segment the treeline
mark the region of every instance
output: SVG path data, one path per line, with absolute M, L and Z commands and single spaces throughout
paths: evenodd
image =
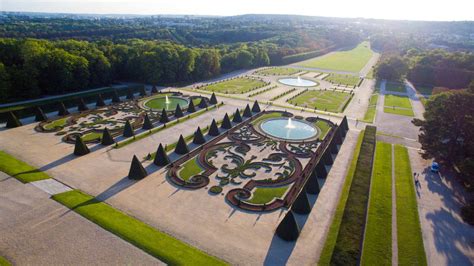
M 377 78 L 381 79 L 398 80 L 404 78 L 408 79 L 415 84 L 430 85 L 438 87 L 457 88 L 466 88 L 474 78 L 474 54 L 470 52 L 449 52 L 439 49 L 422 51 L 415 49 L 410 49 L 403 55 L 394 55 L 384 58 L 377 66 L 375 72 Z
M 177 44 L 168 42 L 146 41 L 133 39 L 120 43 L 114 43 L 110 41 L 92 42 L 71 40 L 59 41 L 53 41 L 33 39 L 0 39 L 0 101 L 5 102 L 17 100 L 34 98 L 45 95 L 61 94 L 93 87 L 106 86 L 117 80 L 123 80 L 163 85 L 210 78 L 219 74 L 224 71 L 269 65 L 270 61 L 267 48 L 262 46 L 239 45 L 231 49 L 197 48 L 190 48 Z

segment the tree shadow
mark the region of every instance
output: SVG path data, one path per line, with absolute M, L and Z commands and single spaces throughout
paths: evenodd
M 273 266 L 286 265 L 289 258 L 294 249 L 295 245 L 296 245 L 296 241 L 286 241 L 282 239 L 275 234 L 274 234 L 266 256 L 263 265 Z

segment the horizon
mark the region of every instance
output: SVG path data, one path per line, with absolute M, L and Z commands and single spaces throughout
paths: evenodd
M 370 3 L 370 0 L 361 0 L 356 3 L 343 0 L 336 1 L 329 3 L 316 3 L 306 0 L 287 1 L 287 0 L 269 4 L 267 0 L 257 2 L 246 0 L 229 5 L 222 5 L 215 0 L 204 0 L 197 3 L 193 2 L 180 5 L 179 0 L 172 1 L 164 0 L 150 2 L 146 0 L 131 1 L 123 0 L 87 0 L 79 2 L 73 2 L 61 0 L 52 0 L 48 1 L 38 0 L 3 0 L 0 8 L 1 12 L 18 12 L 75 15 L 88 15 L 159 16 L 212 16 L 223 17 L 245 15 L 290 15 L 316 17 L 364 19 L 407 21 L 474 21 L 474 15 L 470 11 L 473 5 L 465 0 L 454 0 L 447 6 L 443 3 L 428 3 L 412 2 L 408 0 L 402 0 L 391 6 Z M 207 8 L 217 6 L 211 3 L 220 4 L 220 8 Z M 426 12 L 419 14 L 422 7 Z M 300 8 L 307 5 L 311 8 Z M 340 8 L 342 4 L 346 8 Z

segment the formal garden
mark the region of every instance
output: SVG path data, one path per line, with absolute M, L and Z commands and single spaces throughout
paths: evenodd
M 253 78 L 247 77 L 238 77 L 219 81 L 214 83 L 210 83 L 202 86 L 197 86 L 196 89 L 213 92 L 228 94 L 242 94 L 250 92 L 257 89 L 262 88 L 271 84 L 268 82 L 266 82 L 260 79 Z
M 337 113 L 342 112 L 352 98 L 352 93 L 350 93 L 333 89 L 334 90 L 306 90 L 295 96 L 287 100 L 289 103 L 299 107 L 303 107 L 325 111 Z
M 385 96 L 384 105 L 384 112 L 387 113 L 413 117 L 414 115 L 412 107 L 410 100 L 407 96 L 402 96 L 390 94 L 386 94 Z
M 345 75 L 333 73 L 332 73 L 327 76 L 323 79 L 325 80 L 332 83 L 337 85 L 341 85 L 349 87 L 355 87 L 360 85 L 361 79 L 360 77 L 352 75 Z
M 305 117 L 295 116 L 289 112 L 273 111 L 262 112 L 249 118 L 245 111 L 243 118 L 237 110 L 238 115 L 233 114 L 232 123 L 226 122 L 221 122 L 221 128 L 227 128 L 226 132 L 219 135 L 217 127 L 210 125 L 209 134 L 218 136 L 193 150 L 173 163 L 168 172 L 168 179 L 172 184 L 190 189 L 207 189 L 210 195 L 223 196 L 226 201 L 238 208 L 254 211 L 269 211 L 284 207 L 289 207 L 293 202 L 312 171 L 320 160 L 332 137 L 338 127 L 330 121 L 315 117 Z M 193 143 L 202 138 L 195 134 Z M 317 184 L 315 190 L 319 190 L 321 185 Z
M 263 76 L 287 76 L 296 74 L 300 72 L 301 72 L 301 70 L 293 68 L 275 67 L 269 67 L 271 68 L 267 68 L 261 69 L 256 71 L 255 74 Z
M 70 115 L 66 114 L 53 120 L 46 120 L 39 123 L 35 128 L 36 131 L 46 133 L 53 133 L 58 136 L 61 136 L 62 140 L 69 143 L 75 143 L 77 137 L 80 137 L 84 143 L 97 143 L 104 139 L 105 135 L 112 138 L 120 137 L 122 139 L 133 137 L 142 132 L 151 132 L 161 127 L 179 122 L 179 119 L 184 120 L 188 117 L 200 114 L 217 104 L 216 95 L 211 96 L 211 100 L 204 97 L 184 95 L 176 92 L 170 92 L 166 93 L 157 93 L 153 95 L 124 101 L 115 103 L 110 105 L 98 104 L 98 108 L 90 110 L 84 105 L 80 113 Z

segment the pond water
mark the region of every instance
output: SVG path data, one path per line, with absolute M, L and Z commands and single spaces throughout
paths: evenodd
M 165 97 L 160 97 L 151 99 L 145 102 L 144 105 L 145 106 L 151 109 L 156 110 L 158 111 L 163 109 L 164 108 L 168 111 L 173 111 L 175 110 L 177 105 L 179 104 L 182 109 L 188 106 L 189 102 L 187 99 L 175 96 L 163 96 Z
M 291 86 L 302 87 L 311 87 L 317 85 L 317 83 L 313 81 L 305 79 L 303 79 L 299 77 L 295 78 L 283 78 L 278 80 L 280 83 Z
M 278 118 L 276 119 L 270 119 L 265 121 L 261 123 L 260 128 L 266 133 L 274 137 L 282 139 L 293 140 L 302 140 L 310 138 L 315 136 L 318 132 L 316 128 L 308 123 L 303 121 L 298 120 L 294 120 L 290 118 Z

